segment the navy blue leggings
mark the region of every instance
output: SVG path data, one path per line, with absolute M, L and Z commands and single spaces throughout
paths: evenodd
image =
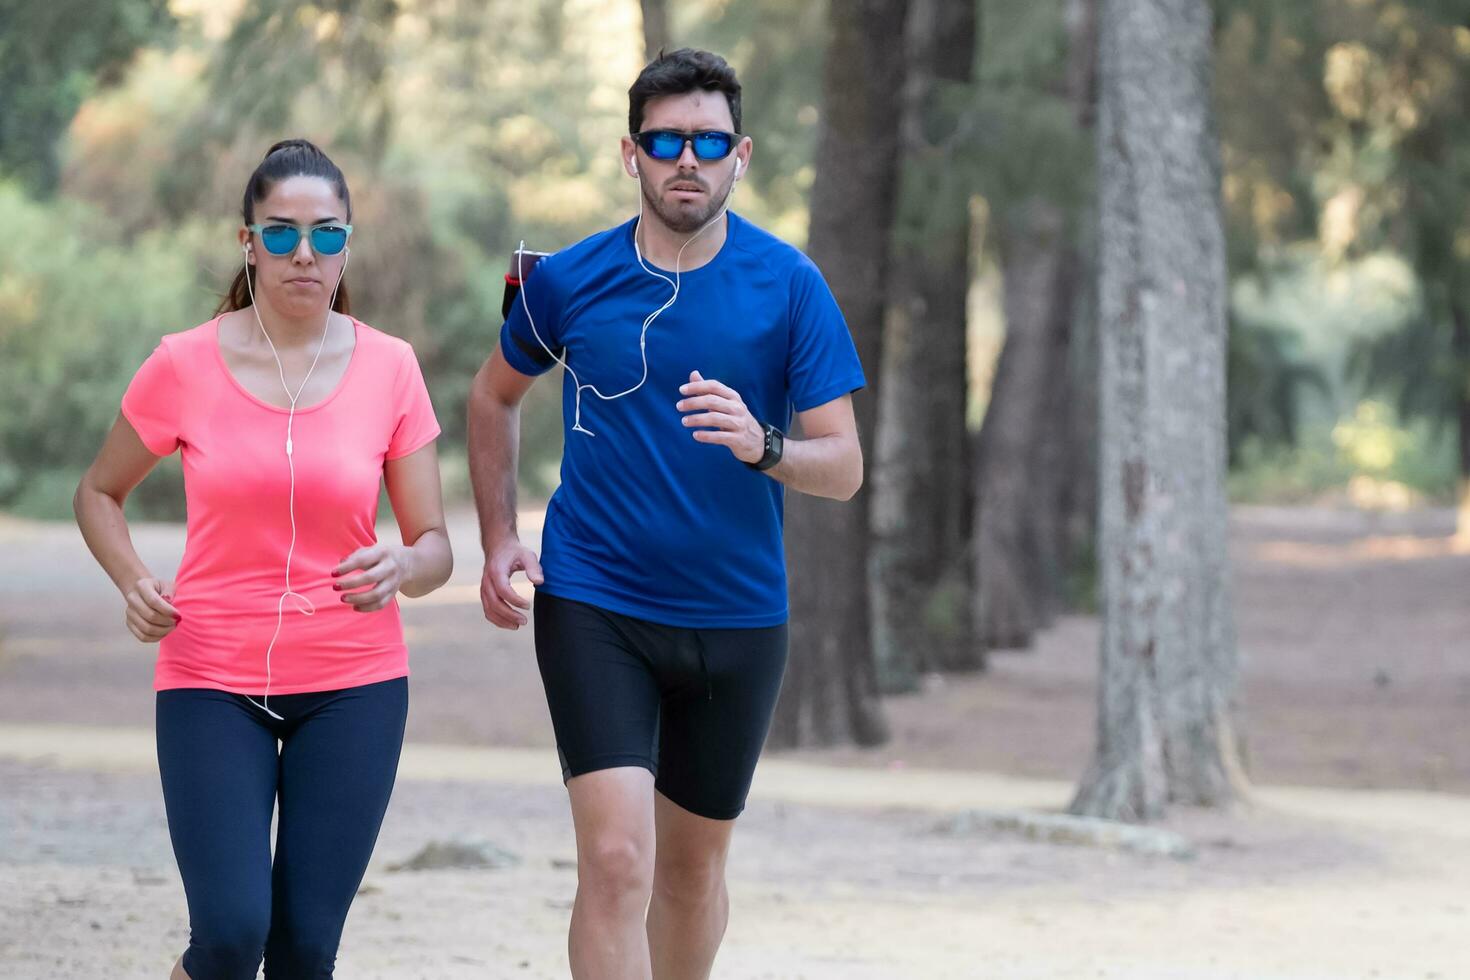
M 278 722 L 240 695 L 200 688 L 158 691 L 156 709 L 158 757 L 170 834 L 185 888 L 190 918 L 190 942 L 182 963 L 191 980 L 255 980 L 263 956 L 267 980 L 314 980 L 331 977 L 345 917 L 366 869 L 394 783 L 407 713 L 407 679 L 401 678 L 344 690 L 272 696 L 268 706 L 286 720 Z M 271 821 L 280 805 L 274 859 L 271 852 Z

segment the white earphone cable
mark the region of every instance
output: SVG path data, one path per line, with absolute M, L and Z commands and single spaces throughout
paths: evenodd
M 268 344 L 276 361 L 281 382 L 290 404 L 287 423 L 285 449 L 289 473 L 288 510 L 291 532 L 285 566 L 285 590 L 278 599 L 276 627 L 266 652 L 267 682 L 261 703 L 245 696 L 253 704 L 277 720 L 285 720 L 267 706 L 272 682 L 272 653 L 283 626 L 284 606 L 288 598 L 296 602 L 297 611 L 304 615 L 314 615 L 315 607 L 308 597 L 294 591 L 291 585 L 291 564 L 297 537 L 297 529 L 294 511 L 294 494 L 295 478 L 294 467 L 293 424 L 297 401 L 304 390 L 321 356 L 330 326 L 333 304 L 350 257 L 350 249 L 345 249 L 344 262 L 329 300 L 327 316 L 316 354 L 298 389 L 293 393 L 286 381 L 283 364 L 271 338 L 260 317 L 254 296 L 247 254 L 245 275 L 253 312 L 258 325 Z
M 573 431 L 589 436 L 596 434 L 581 425 L 582 390 L 588 390 L 601 400 L 611 401 L 633 393 L 640 389 L 648 378 L 648 366 L 646 350 L 646 335 L 654 320 L 677 302 L 681 286 L 681 262 L 684 249 L 727 213 L 734 190 L 734 182 L 718 212 L 687 239 L 677 253 L 673 279 L 649 266 L 643 258 L 637 237 L 644 215 L 644 197 L 640 182 L 638 219 L 633 230 L 633 243 L 636 257 L 641 267 L 650 274 L 669 283 L 674 290 L 668 300 L 645 318 L 640 333 L 639 344 L 643 370 L 639 381 L 629 389 L 609 395 L 604 394 L 592 384 L 583 384 L 564 356 L 558 355 L 539 334 L 526 297 L 526 279 L 524 271 L 524 240 L 520 242 L 517 253 L 517 276 L 520 281 L 520 300 L 534 336 L 543 349 L 571 375 L 575 388 Z

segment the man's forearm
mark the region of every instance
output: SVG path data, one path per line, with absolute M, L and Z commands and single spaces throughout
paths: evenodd
M 516 503 L 519 430 L 519 406 L 502 403 L 477 376 L 468 404 L 468 459 L 470 476 L 480 527 L 482 546 L 488 554 L 495 544 L 516 532 Z
M 786 438 L 780 463 L 764 472 L 789 488 L 806 494 L 848 501 L 857 491 L 863 482 L 863 463 L 861 450 L 855 439 L 838 434 L 808 439 Z

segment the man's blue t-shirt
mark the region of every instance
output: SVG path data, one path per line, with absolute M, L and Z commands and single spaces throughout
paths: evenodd
M 560 485 L 549 502 L 542 542 L 543 591 L 649 621 L 691 629 L 768 627 L 786 622 L 788 605 L 782 534 L 783 486 L 740 461 L 724 446 L 696 442 L 675 406 L 693 370 L 736 390 L 757 421 L 788 429 L 793 409 L 807 411 L 864 386 L 863 371 L 843 316 L 816 266 L 800 251 L 729 212 L 727 238 L 712 262 L 683 274 L 677 302 L 654 320 L 646 335 L 647 381 L 633 393 L 605 402 L 586 387 L 610 396 L 634 387 L 644 374 L 639 338 L 645 318 L 669 299 L 673 288 L 638 265 L 633 243 L 633 220 L 541 260 L 522 288 L 536 332 L 519 297 L 502 330 L 500 344 L 505 360 L 520 373 L 536 376 L 556 365 L 535 334 L 568 363 L 582 384 L 580 422 L 592 435 L 573 431 L 578 387 L 568 371 L 563 378 L 564 443 Z

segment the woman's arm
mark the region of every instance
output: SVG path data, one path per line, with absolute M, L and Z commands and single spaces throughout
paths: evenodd
M 167 599 L 172 588 L 152 575 L 134 549 L 123 510 L 124 499 L 151 470 L 160 458 L 148 450 L 131 424 L 120 414 L 96 457 L 79 484 L 72 500 L 77 523 L 91 552 L 125 598 L 127 626 L 141 642 L 155 642 L 174 629 L 181 616 Z
M 334 588 L 345 593 L 341 599 L 363 613 L 383 609 L 398 591 L 413 598 L 424 595 L 445 584 L 452 570 L 453 559 L 445 524 L 436 448 L 432 442 L 406 456 L 386 461 L 384 468 L 386 488 L 404 543 L 397 545 L 380 542 L 354 552 L 333 570 L 337 579 Z M 354 569 L 363 570 L 355 575 L 346 575 Z M 369 586 L 365 591 L 350 591 Z

